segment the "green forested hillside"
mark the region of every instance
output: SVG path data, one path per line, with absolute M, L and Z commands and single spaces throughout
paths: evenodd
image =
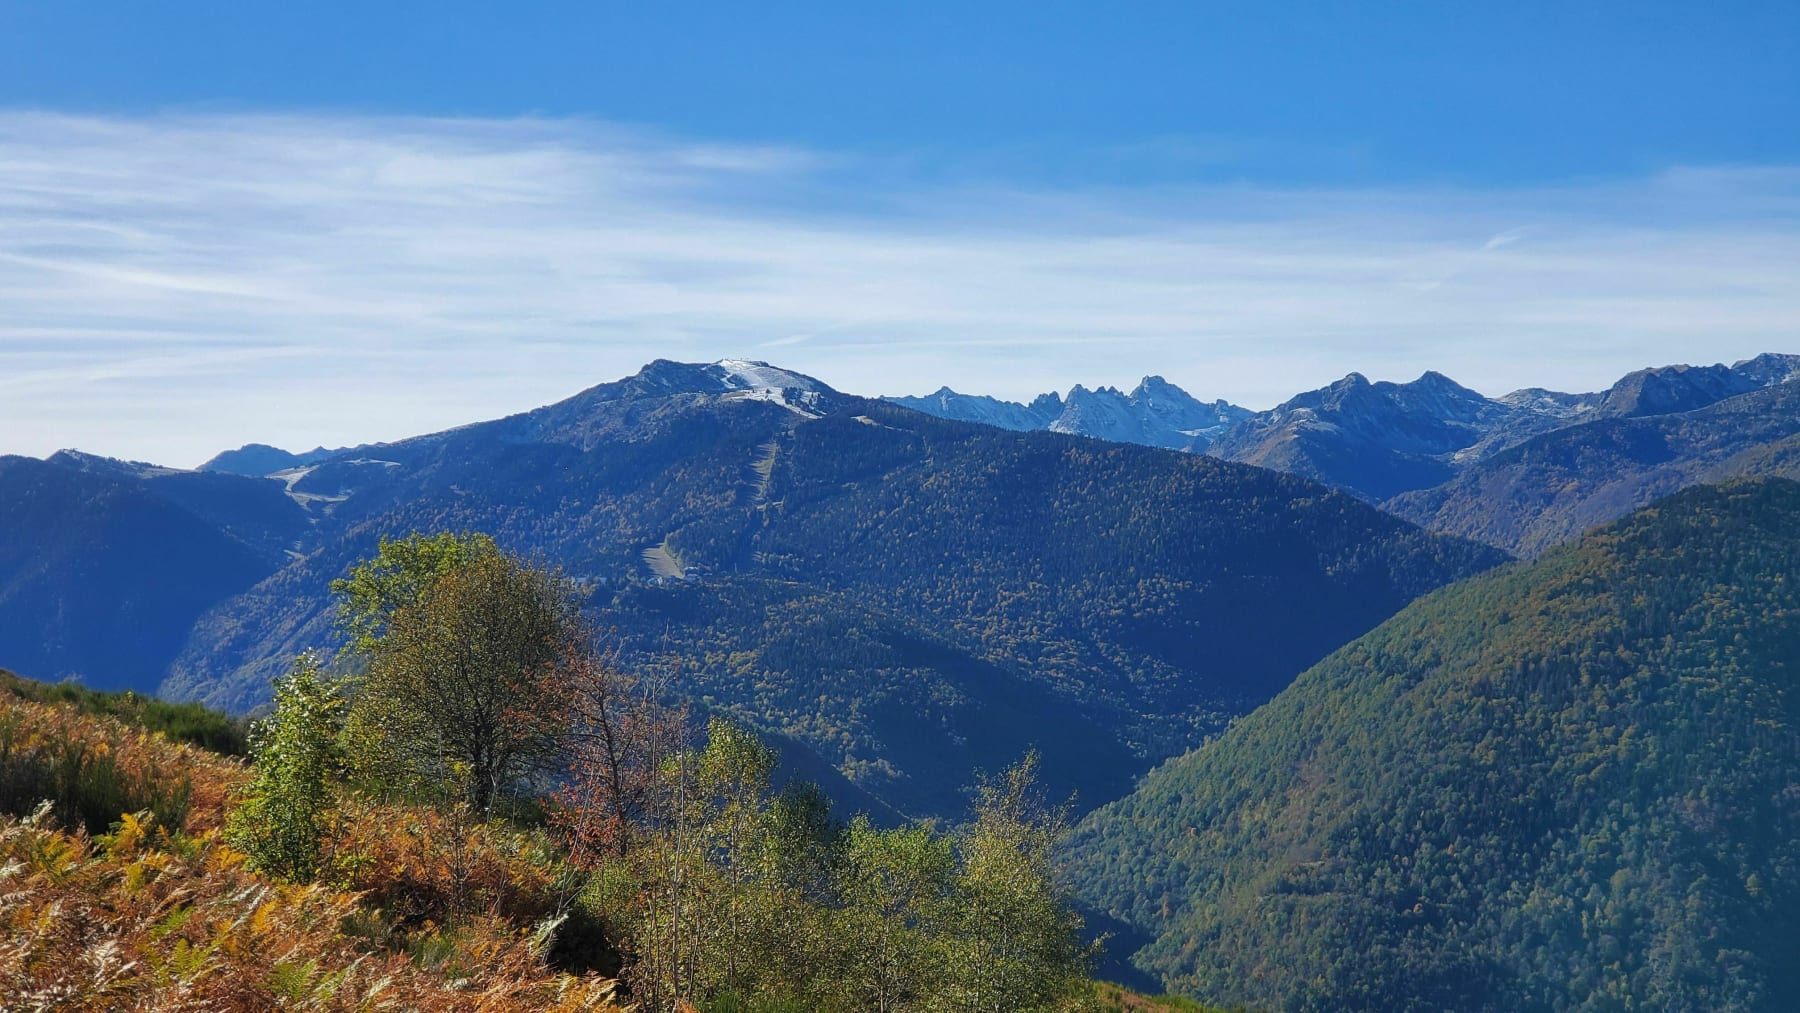
M 1287 1009 L 1800 1009 L 1800 570 L 1800 483 L 1769 480 L 1690 489 L 1545 556 L 1435 592 L 1324 661 L 1216 742 L 1154 771 L 1133 795 L 1088 817 L 1073 843 L 1073 872 L 1089 901 L 1156 937 L 1134 960 L 1181 990 L 1217 1001 Z

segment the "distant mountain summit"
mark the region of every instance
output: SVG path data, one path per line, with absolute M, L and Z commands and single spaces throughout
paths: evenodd
M 1447 533 L 1485 539 L 1511 552 L 1532 554 L 1687 485 L 1736 477 L 1800 475 L 1800 448 L 1788 446 L 1800 422 L 1794 397 L 1759 393 L 1800 387 L 1800 355 L 1768 353 L 1730 365 L 1673 365 L 1636 370 L 1603 391 L 1576 394 L 1531 387 L 1491 399 L 1434 371 L 1408 383 L 1372 382 L 1358 372 L 1258 413 L 1218 401 L 1206 405 L 1159 377 L 1148 377 L 1127 396 L 1112 388 L 1043 395 L 1026 405 L 941 389 L 928 397 L 888 399 L 929 414 L 1016 430 L 1045 430 L 1193 452 L 1312 478 Z
M 1301 394 L 1274 409 L 1254 415 L 1224 432 L 1206 451 L 1216 456 L 1312 477 L 1374 502 L 1443 484 L 1498 453 L 1553 432 L 1606 419 L 1652 417 L 1693 411 L 1800 376 L 1800 355 L 1765 354 L 1730 366 L 1668 366 L 1635 371 L 1602 392 L 1573 394 L 1533 387 L 1490 399 L 1433 371 L 1410 383 L 1371 383 L 1355 372 L 1329 386 Z
M 1455 454 L 1472 446 L 1519 410 L 1463 387 L 1438 372 L 1428 372 L 1410 383 L 1372 382 L 1355 372 L 1324 388 L 1300 394 L 1272 410 L 1250 416 L 1221 435 L 1208 450 L 1212 455 L 1317 479 L 1375 501 L 1403 490 L 1436 485 L 1453 475 Z
M 1698 410 L 1725 399 L 1800 378 L 1800 356 L 1769 353 L 1729 366 L 1667 366 L 1634 371 L 1605 391 L 1573 394 L 1533 387 L 1491 399 L 1433 370 L 1408 383 L 1374 382 L 1355 372 L 1329 385 L 1297 395 L 1273 409 L 1256 413 L 1224 401 L 1202 402 L 1160 376 L 1148 376 L 1131 392 L 1077 385 L 1064 397 L 1048 392 L 1026 405 L 942 388 L 925 397 L 887 397 L 888 401 L 941 417 L 1018 431 L 1047 430 L 1108 440 L 1197 452 L 1315 478 L 1373 502 L 1443 483 L 1476 462 L 1546 432 L 1605 418 L 1645 417 Z
M 510 424 L 556 428 L 589 412 L 594 406 L 691 395 L 699 401 L 758 401 L 776 404 L 804 417 L 815 417 L 841 395 L 817 379 L 755 360 L 727 359 L 701 365 L 657 359 L 629 377 L 592 387 L 562 402 L 501 421 Z M 217 454 L 196 470 L 254 477 L 281 476 L 291 484 L 308 471 L 328 462 L 344 463 L 356 458 L 370 459 L 371 445 L 331 450 L 322 447 L 299 454 L 265 444 L 253 443 Z
M 1053 392 L 1040 395 L 1026 405 L 985 396 L 960 394 L 945 386 L 925 397 L 888 397 L 883 400 L 942 418 L 980 423 L 1014 431 L 1049 431 L 1176 450 L 1204 450 L 1221 431 L 1252 414 L 1248 410 L 1222 400 L 1202 402 L 1160 376 L 1146 376 L 1128 395 L 1113 387 L 1087 388 L 1078 384 L 1064 397 Z
M 691 364 L 659 359 L 647 365 L 636 374 L 616 383 L 600 385 L 571 400 L 587 402 L 685 394 L 718 396 L 726 400 L 758 400 L 781 405 L 799 414 L 816 416 L 827 399 L 837 396 L 837 392 L 817 379 L 754 360 L 726 359 L 706 364 Z
M 302 453 L 295 453 L 266 444 L 250 443 L 236 449 L 221 452 L 199 466 L 198 471 L 233 474 L 249 477 L 264 477 L 280 471 L 312 465 L 342 450 L 328 450 L 322 447 Z

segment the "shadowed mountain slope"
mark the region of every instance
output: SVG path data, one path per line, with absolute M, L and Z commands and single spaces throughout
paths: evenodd
M 97 468 L 69 454 L 46 460 L 0 457 L 0 664 L 43 680 L 73 676 L 98 689 L 154 689 L 203 610 L 267 577 L 284 560 L 275 531 L 297 520 L 286 504 L 265 499 L 261 493 L 278 491 L 251 486 L 258 481 L 227 476 L 204 495 L 184 481 L 149 480 L 121 468 Z M 209 502 L 205 509 L 191 510 L 185 505 L 191 495 Z

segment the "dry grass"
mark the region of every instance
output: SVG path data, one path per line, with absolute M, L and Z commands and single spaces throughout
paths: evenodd
M 51 800 L 28 816 L 0 815 L 0 1007 L 9 1010 L 614 1010 L 614 982 L 596 975 L 573 976 L 550 969 L 544 952 L 563 887 L 557 865 L 532 834 L 494 826 L 455 826 L 453 817 L 396 808 L 357 811 L 335 844 L 340 878 L 357 889 L 276 883 L 245 868 L 245 856 L 222 843 L 218 831 L 230 793 L 244 779 L 243 765 L 106 719 L 12 699 L 0 702 L 0 773 L 19 775 L 4 786 L 22 798 L 39 789 Z M 107 799 L 138 801 L 153 796 L 180 821 L 167 825 L 120 810 L 111 834 L 91 835 L 86 828 Z
M 82 713 L 73 705 L 40 703 L 9 695 L 0 695 L 0 812 L 20 816 L 33 812 L 42 801 L 51 800 L 57 821 L 102 833 L 126 811 L 152 810 L 163 823 L 198 833 L 221 826 L 229 797 L 247 776 L 247 768 L 237 761 L 106 716 Z

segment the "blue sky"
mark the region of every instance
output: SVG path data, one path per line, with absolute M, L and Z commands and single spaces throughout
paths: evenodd
M 915 393 L 941 384 L 1009 396 L 1161 373 L 1196 393 L 1262 406 L 1351 370 L 1401 379 L 1435 367 L 1491 394 L 1527 384 L 1591 388 L 1639 365 L 1799 350 L 1800 3 L 838 4 L 0 3 L 0 452 L 44 453 L 61 445 L 190 465 L 228 442 L 338 443 L 385 439 L 525 408 L 631 370 L 648 358 L 766 357 L 862 393 Z
M 598 3 L 384 2 L 378 3 L 132 2 L 0 4 L 0 92 L 16 103 L 98 111 L 153 111 L 172 105 L 351 111 L 461 117 L 589 116 L 721 141 L 785 144 L 825 150 L 917 155 L 928 171 L 1001 172 L 1110 183 L 1194 178 L 1321 182 L 1416 180 L 1513 183 L 1648 172 L 1672 164 L 1800 161 L 1800 6 L 1791 2 L 1221 3 Z

